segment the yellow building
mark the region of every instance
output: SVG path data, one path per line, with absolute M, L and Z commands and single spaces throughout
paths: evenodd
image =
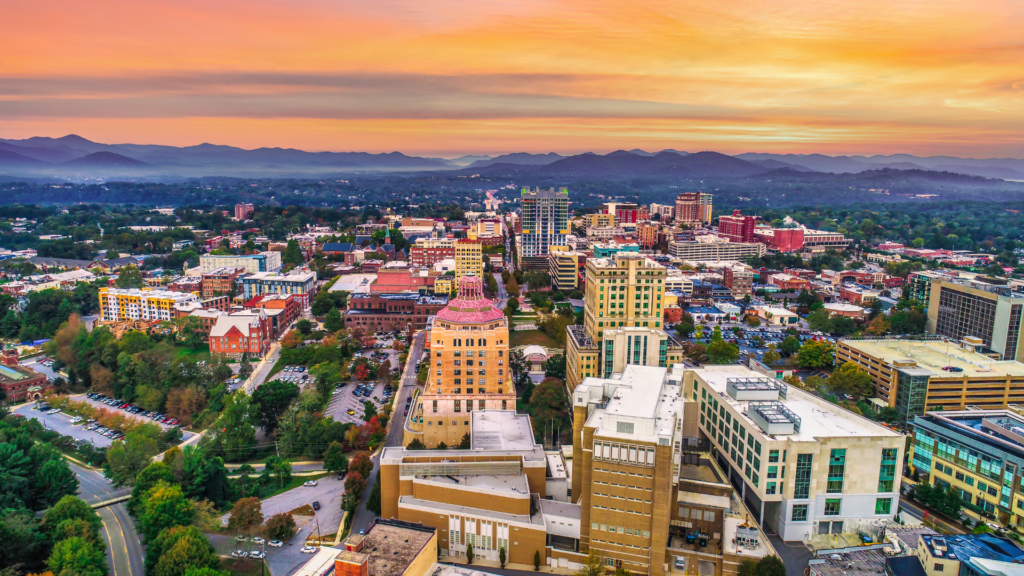
M 549 250 L 549 273 L 551 277 L 553 289 L 563 291 L 572 291 L 579 287 L 579 275 L 581 263 L 586 261 L 586 255 L 581 252 L 573 251 L 569 246 L 551 246 Z
M 616 224 L 616 218 L 615 214 L 595 213 L 597 214 L 588 214 L 585 216 L 587 227 L 599 228 L 608 227 L 614 227 Z
M 434 293 L 440 295 L 450 295 L 455 288 L 456 285 L 454 276 L 449 273 L 446 273 L 435 278 L 434 289 Z
M 470 430 L 470 415 L 475 410 L 514 410 L 517 398 L 508 364 L 509 336 L 507 319 L 493 303 L 484 297 L 481 277 L 466 276 L 459 283 L 458 296 L 435 316 L 432 328 L 429 332 L 430 371 L 424 390 L 406 423 L 405 444 L 419 438 L 426 446 L 433 447 L 442 442 L 450 446 L 457 445 Z
M 174 306 L 179 303 L 198 302 L 199 298 L 196 294 L 164 290 L 101 288 L 99 294 L 100 320 L 105 321 L 145 320 L 153 321 L 170 320 L 175 319 Z
M 667 367 L 682 357 L 682 345 L 662 330 L 666 273 L 665 267 L 642 255 L 635 253 L 619 253 L 610 258 L 588 258 L 586 265 L 586 283 L 584 326 L 569 326 L 567 337 L 567 386 L 570 392 L 587 376 L 611 377 L 613 365 L 644 364 L 649 355 L 650 347 L 664 348 L 662 367 Z M 606 331 L 623 328 L 645 328 L 648 354 L 633 347 L 639 334 L 634 334 L 628 343 L 630 348 L 615 347 L 613 340 L 606 341 Z M 616 354 L 625 360 L 621 363 L 614 361 Z
M 483 260 L 482 243 L 477 240 L 461 239 L 455 243 L 455 259 L 456 263 L 455 274 L 455 282 L 458 283 L 465 275 L 472 275 L 482 279 L 483 275 Z

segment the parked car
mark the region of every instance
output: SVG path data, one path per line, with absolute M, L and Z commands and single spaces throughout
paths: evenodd
M 248 554 L 243 550 L 233 550 L 231 553 L 231 557 L 236 558 L 244 558 L 248 556 Z
M 255 559 L 261 559 L 265 558 L 265 553 L 261 551 L 253 551 L 249 553 L 249 557 Z
M 317 484 L 318 484 L 316 480 L 309 480 L 304 483 L 303 486 L 310 487 L 317 486 Z
M 310 554 L 314 554 L 318 552 L 318 548 L 317 547 L 307 546 L 304 546 L 301 550 L 302 553 Z
M 271 540 L 268 544 L 269 546 L 274 547 L 281 547 L 283 546 L 283 542 L 278 540 Z
M 312 501 L 312 506 L 315 511 L 319 511 L 321 507 L 319 502 L 318 501 L 314 501 L 313 503 Z

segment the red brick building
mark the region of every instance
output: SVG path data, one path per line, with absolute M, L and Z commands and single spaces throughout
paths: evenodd
M 201 276 L 182 276 L 167 285 L 166 290 L 188 293 L 203 293 L 203 280 Z
M 723 215 L 719 217 L 718 231 L 718 235 L 727 239 L 732 242 L 738 242 L 749 243 L 754 242 L 754 233 L 756 221 L 756 217 L 752 216 L 742 216 L 740 210 L 734 210 L 733 215 Z
M 418 330 L 426 327 L 427 318 L 444 308 L 448 302 L 448 297 L 430 296 L 421 296 L 415 293 L 371 293 L 369 294 L 351 294 L 348 301 L 349 308 L 345 313 L 346 328 L 360 327 L 369 332 L 403 330 L 410 326 Z
M 254 205 L 250 203 L 240 203 L 235 205 L 234 210 L 234 216 L 236 220 L 244 221 L 250 218 L 254 212 Z
M 428 276 L 415 273 L 413 269 L 407 266 L 384 266 L 377 271 L 377 278 L 370 287 L 371 293 L 390 294 L 388 293 L 418 292 L 421 287 L 426 287 L 428 283 Z
M 769 283 L 777 286 L 782 290 L 800 291 L 802 289 L 808 288 L 810 284 L 806 279 L 789 274 L 781 273 L 783 274 L 776 274 L 769 277 Z
M 410 249 L 410 262 L 412 266 L 419 267 L 431 267 L 436 263 L 446 259 L 455 259 L 455 246 L 453 240 L 447 239 L 419 239 Z M 502 238 L 498 235 L 499 244 Z
M 246 274 L 245 268 L 238 268 L 222 267 L 206 273 L 202 274 L 202 293 L 204 298 L 208 298 L 228 294 L 232 291 L 238 278 Z M 235 292 L 241 291 L 236 289 Z
M 218 317 L 210 332 L 209 343 L 210 352 L 228 355 L 234 357 L 239 357 L 245 353 L 255 357 L 262 357 L 268 352 L 272 338 L 271 319 L 261 310 L 245 310 L 238 312 Z
M 243 305 L 247 309 L 262 310 L 271 320 L 272 334 L 274 338 L 280 337 L 293 322 L 297 320 L 301 312 L 302 304 L 294 294 L 268 294 L 254 297 Z
M 6 395 L 6 401 L 13 404 L 28 400 L 40 399 L 46 394 L 52 391 L 53 387 L 47 380 L 45 375 L 25 367 L 20 366 L 18 350 L 10 349 L 0 352 L 0 386 Z
M 637 225 L 637 240 L 639 245 L 644 248 L 653 248 L 658 242 L 660 227 L 656 225 L 646 224 L 641 223 Z
M 798 228 L 786 229 L 755 229 L 754 233 L 755 241 L 763 243 L 771 250 L 781 252 L 795 252 L 801 250 L 804 245 L 804 231 Z
M 752 294 L 753 274 L 751 271 L 744 269 L 735 269 L 727 267 L 722 269 L 723 279 L 723 285 L 730 290 L 735 297 L 740 297 Z

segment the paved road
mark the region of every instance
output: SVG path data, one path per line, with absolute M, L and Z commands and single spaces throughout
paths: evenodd
M 793 542 L 789 543 L 785 542 L 777 535 L 768 535 L 769 540 L 783 562 L 786 569 L 786 576 L 803 576 L 805 570 L 808 566 L 808 561 L 813 557 L 813 553 L 801 542 Z
M 943 532 L 949 534 L 963 534 L 965 532 L 962 526 L 945 521 L 933 513 L 929 513 L 918 504 L 912 500 L 905 497 L 901 496 L 899 506 L 917 518 L 924 518 L 928 513 L 928 520 L 942 529 Z
M 402 381 L 402 385 L 396 392 L 394 419 L 390 426 L 386 440 L 385 446 L 403 446 L 403 431 L 405 398 L 411 395 L 417 388 L 415 367 L 424 350 L 425 331 L 416 332 L 409 354 Z M 367 487 L 350 529 L 357 534 L 359 530 L 368 528 L 375 517 L 374 513 L 366 508 L 372 486 L 376 483 L 376 479 L 379 469 L 379 451 L 372 459 L 374 466 L 373 470 L 367 481 Z
M 273 342 L 270 349 L 266 357 L 258 363 L 249 379 L 243 385 L 243 390 L 250 395 L 255 388 L 263 384 L 266 380 L 277 361 L 280 358 L 281 346 L 279 342 Z
M 123 502 L 97 510 L 103 525 L 101 533 L 107 543 L 107 555 L 111 576 L 130 576 L 144 574 L 144 551 L 135 528 L 134 522 L 128 513 Z M 78 496 L 88 503 L 92 504 L 131 493 L 128 488 L 116 488 L 99 472 L 69 462 L 70 467 L 77 475 L 80 483 Z

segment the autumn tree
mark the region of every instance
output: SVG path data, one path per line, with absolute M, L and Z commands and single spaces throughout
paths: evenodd
M 228 527 L 230 531 L 246 534 L 251 533 L 264 522 L 264 517 L 260 500 L 255 497 L 238 499 L 231 512 L 228 521 Z
M 270 517 L 266 522 L 266 528 L 267 536 L 274 540 L 285 541 L 294 536 L 297 530 L 296 524 L 291 513 L 280 513 Z
M 350 471 L 345 480 L 345 487 L 346 493 L 354 495 L 355 498 L 360 498 L 366 487 L 366 482 L 365 477 L 357 472 Z
M 364 478 L 369 477 L 373 469 L 373 462 L 366 453 L 362 452 L 355 455 L 350 461 L 348 470 L 351 472 L 356 472 L 363 476 Z

